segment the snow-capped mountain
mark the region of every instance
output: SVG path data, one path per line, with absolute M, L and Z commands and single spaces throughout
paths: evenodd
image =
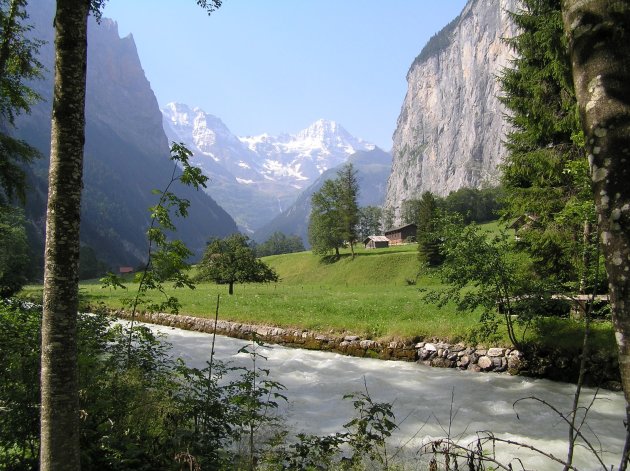
M 297 188 L 302 189 L 309 185 L 324 172 L 341 164 L 346 161 L 348 157 L 358 151 L 373 150 L 375 146 L 352 136 L 341 126 L 335 122 L 320 119 L 307 128 L 294 135 L 283 135 L 276 137 L 265 134 L 252 137 L 241 137 L 240 140 L 247 145 L 249 149 L 264 159 L 263 168 L 264 175 L 275 180 L 295 180 L 291 183 Z
M 200 109 L 177 103 L 170 103 L 162 109 L 164 128 L 169 139 L 185 143 L 194 154 L 192 162 L 203 170 L 212 180 L 208 191 L 237 221 L 246 230 L 254 230 L 267 222 L 293 202 L 301 190 L 310 186 L 322 173 L 343 163 L 355 152 L 373 150 L 375 146 L 351 135 L 340 125 L 332 121 L 320 120 L 294 135 L 286 134 L 275 136 L 264 134 L 258 136 L 236 137 L 220 119 Z

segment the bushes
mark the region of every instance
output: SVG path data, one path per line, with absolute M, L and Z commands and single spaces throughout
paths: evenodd
M 128 328 L 114 323 L 102 313 L 79 316 L 79 360 L 82 469 L 99 471 L 177 469 L 176 460 L 206 469 L 231 468 L 234 453 L 230 445 L 256 432 L 259 424 L 273 422 L 271 398 L 278 397 L 277 390 L 282 386 L 268 380 L 263 370 L 257 368 L 247 369 L 231 381 L 223 378 L 231 368 L 215 360 L 202 369 L 190 368 L 169 356 L 169 346 L 146 327 L 136 326 L 131 333 L 133 349 L 128 350 Z M 39 369 L 41 314 L 40 308 L 28 309 L 18 304 L 1 304 L 0 312 L 0 470 L 34 470 L 38 468 L 39 432 Z

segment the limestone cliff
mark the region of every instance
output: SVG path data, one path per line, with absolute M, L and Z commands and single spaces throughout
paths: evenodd
M 387 190 L 385 207 L 397 209 L 406 200 L 420 197 L 427 190 L 441 196 L 463 187 L 476 187 L 496 183 L 498 178 L 497 166 L 505 152 L 503 141 L 508 126 L 504 118 L 504 106 L 499 102 L 500 86 L 496 79 L 502 68 L 508 65 L 512 52 L 502 39 L 514 35 L 515 29 L 507 12 L 517 10 L 518 0 L 470 0 L 460 15 L 430 40 L 411 66 L 407 76 L 408 88 L 393 138 L 393 164 Z

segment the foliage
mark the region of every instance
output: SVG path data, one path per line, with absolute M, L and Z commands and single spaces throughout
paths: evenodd
M 24 223 L 24 217 L 21 211 L 15 208 L 0 205 L 0 298 L 10 297 L 17 293 L 27 281 L 27 274 L 30 262 L 29 251 Z
M 26 10 L 26 0 L 0 0 L 0 169 L 0 204 L 5 204 L 17 195 L 24 202 L 25 196 L 25 173 L 21 166 L 39 155 L 35 149 L 24 141 L 13 138 L 9 134 L 17 115 L 30 112 L 31 105 L 41 98 L 25 83 L 40 77 L 42 67 L 36 57 L 42 42 L 28 37 L 32 27 L 24 23 L 28 17 Z
M 469 188 L 463 188 L 452 192 L 443 200 L 442 207 L 448 211 L 461 214 L 466 224 L 471 222 L 482 223 L 494 220 L 499 218 L 499 211 L 502 207 L 500 201 L 502 193 L 501 188 L 485 188 L 481 189 Z
M 249 238 L 241 234 L 234 234 L 226 238 L 210 240 L 201 261 L 198 265 L 197 281 L 211 280 L 217 283 L 229 285 L 229 294 L 233 295 L 233 285 L 237 283 L 254 282 L 258 283 L 267 282 L 278 282 L 278 277 L 274 270 L 256 257 L 254 251 L 248 244 Z
M 276 231 L 264 243 L 256 245 L 255 250 L 257 257 L 262 257 L 267 256 L 298 252 L 304 251 L 305 249 L 301 238 L 296 235 L 288 236 L 281 232 Z
M 98 259 L 96 252 L 91 246 L 83 245 L 80 250 L 79 273 L 79 278 L 80 280 L 97 278 L 107 273 L 109 267 L 102 260 Z
M 254 334 L 251 343 L 241 348 L 238 352 L 248 355 L 252 364 L 252 368 L 243 368 L 241 377 L 232 383 L 233 390 L 231 391 L 229 399 L 231 403 L 235 405 L 240 412 L 236 420 L 238 427 L 234 434 L 239 437 L 246 436 L 248 440 L 248 469 L 254 469 L 256 460 L 256 435 L 261 426 L 278 425 L 278 419 L 269 412 L 278 409 L 278 400 L 287 401 L 287 397 L 280 392 L 286 387 L 270 378 L 270 370 L 258 367 L 257 362 L 267 359 L 258 352 L 258 348 L 263 345 Z
M 502 181 L 505 192 L 505 204 L 504 217 L 513 219 L 526 215 L 535 216 L 536 222 L 520 235 L 522 246 L 532 255 L 538 274 L 574 284 L 576 290 L 587 261 L 583 259 L 583 241 L 580 234 L 595 222 L 583 136 L 580 127 L 566 39 L 563 29 L 559 0 L 526 0 L 521 11 L 509 13 L 520 33 L 507 41 L 517 54 L 510 68 L 504 70 L 500 78 L 504 93 L 503 102 L 509 110 L 508 119 L 514 130 L 507 135 L 508 154 L 502 168 Z
M 418 224 L 418 219 L 421 208 L 421 199 L 411 199 L 409 200 L 404 200 L 401 205 L 400 212 L 400 216 L 403 224 Z
M 437 231 L 441 215 L 438 211 L 437 201 L 431 193 L 427 191 L 423 195 L 417 206 L 417 234 L 416 238 L 418 243 L 418 258 L 422 267 L 428 266 L 432 267 L 441 264 L 442 258 L 439 248 L 440 246 L 440 237 Z
M 193 154 L 181 143 L 173 143 L 171 147 L 171 159 L 174 165 L 170 180 L 163 191 L 154 189 L 153 194 L 159 195 L 158 203 L 150 208 L 151 216 L 151 223 L 147 233 L 149 244 L 146 265 L 136 276 L 138 287 L 136 295 L 125 300 L 125 305 L 132 309 L 132 320 L 138 306 L 144 304 L 148 310 L 157 311 L 169 310 L 174 313 L 178 312 L 180 305 L 177 298 L 166 293 L 164 282 L 172 282 L 174 288 L 187 287 L 194 290 L 193 280 L 185 273 L 189 266 L 187 260 L 193 253 L 179 240 L 169 240 L 167 234 L 176 230 L 171 215 L 183 218 L 187 217 L 190 200 L 178 197 L 170 188 L 177 182 L 195 189 L 206 186 L 207 177 L 202 174 L 200 169 L 189 164 L 189 159 Z M 109 273 L 102 281 L 104 287 L 116 287 L 123 283 L 113 274 Z M 147 292 L 156 291 L 163 295 L 161 302 L 147 302 Z
M 381 222 L 381 226 L 384 231 L 394 228 L 395 218 L 395 212 L 393 208 L 383 208 Z
M 115 323 L 100 311 L 95 314 L 79 315 L 78 332 L 81 426 L 82 469 L 99 471 L 175 469 L 175 459 L 186 456 L 203 469 L 228 469 L 235 459 L 230 445 L 241 437 L 243 425 L 256 428 L 260 422 L 269 422 L 271 418 L 267 411 L 273 406 L 270 400 L 282 386 L 266 378 L 259 368 L 250 370 L 235 369 L 214 359 L 203 369 L 189 368 L 180 361 L 174 361 L 169 353 L 169 346 L 147 328 L 137 326 L 132 329 L 133 345 L 129 356 L 127 340 L 130 332 L 128 327 Z M 0 405 L 0 468 L 10 471 L 37 470 L 39 447 L 39 366 L 41 309 L 3 303 L 0 307 Z M 235 379 L 226 379 L 225 374 L 231 371 Z
M 336 255 L 339 256 L 339 250 L 345 243 L 349 244 L 354 255 L 354 245 L 358 236 L 356 230 L 359 220 L 359 211 L 357 200 L 359 190 L 356 171 L 351 163 L 346 163 L 337 173 L 337 178 L 333 180 L 326 180 L 320 190 L 312 195 L 311 204 L 311 212 L 309 222 L 309 241 L 315 254 L 326 255 L 334 250 Z
M 527 327 L 533 319 L 544 314 L 547 306 L 552 305 L 551 295 L 557 292 L 554 286 L 549 284 L 547 280 L 541 280 L 531 276 L 528 259 L 522 257 L 515 251 L 513 238 L 504 232 L 497 235 L 488 235 L 475 224 L 464 226 L 461 217 L 447 216 L 437 233 L 442 241 L 440 251 L 444 258 L 444 262 L 439 271 L 442 281 L 449 286 L 444 290 L 430 292 L 425 299 L 442 305 L 448 302 L 455 302 L 459 311 L 469 311 L 481 308 L 480 327 L 477 331 L 480 339 L 494 339 L 500 322 L 504 323 L 509 338 L 512 344 L 518 348 L 522 347 L 524 338 L 517 335 L 516 323 Z
M 383 212 L 381 208 L 376 206 L 367 206 L 359 208 L 359 220 L 356 231 L 359 240 L 364 240 L 371 235 L 375 235 L 382 234 L 382 223 L 381 223 Z
M 9 471 L 13 470 L 36 469 L 39 450 L 38 446 L 39 428 L 39 411 L 37 406 L 39 402 L 39 373 L 40 313 L 38 309 L 20 308 L 19 305 L 0 300 L 0 366 L 0 429 L 0 468 Z
M 324 436 L 320 436 L 301 433 L 297 435 L 298 441 L 287 446 L 278 447 L 267 458 L 270 462 L 278 464 L 279 468 L 304 471 L 331 469 L 349 470 L 372 469 L 391 469 L 387 449 L 387 440 L 397 426 L 392 410 L 392 404 L 375 402 L 370 395 L 366 385 L 365 392 L 347 394 L 343 398 L 352 401 L 355 411 L 355 416 L 343 426 L 347 431 Z

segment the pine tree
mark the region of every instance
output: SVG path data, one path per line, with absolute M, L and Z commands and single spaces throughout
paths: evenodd
M 437 226 L 438 206 L 436 199 L 431 192 L 427 191 L 422 196 L 418 203 L 417 226 L 418 258 L 422 266 L 436 266 L 440 264 L 442 260 L 439 249 L 439 241 L 436 235 Z
M 520 235 L 521 243 L 531 255 L 538 275 L 576 283 L 581 276 L 583 247 L 582 231 L 594 220 L 594 208 L 591 200 L 587 174 L 588 165 L 583 147 L 583 135 L 580 128 L 566 40 L 563 30 L 560 0 L 524 0 L 520 11 L 509 13 L 521 32 L 516 36 L 506 40 L 516 53 L 510 68 L 504 70 L 500 78 L 504 94 L 502 100 L 509 110 L 508 120 L 514 127 L 507 137 L 507 155 L 502 168 L 502 179 L 506 198 L 505 217 L 516 218 L 526 214 L 536 217 L 536 224 Z
M 359 190 L 357 171 L 351 163 L 346 163 L 337 173 L 337 182 L 339 189 L 338 204 L 341 220 L 341 230 L 340 234 L 345 242 L 350 245 L 353 259 L 355 257 L 354 246 L 358 237 L 357 228 L 359 221 L 359 209 L 357 201 Z

